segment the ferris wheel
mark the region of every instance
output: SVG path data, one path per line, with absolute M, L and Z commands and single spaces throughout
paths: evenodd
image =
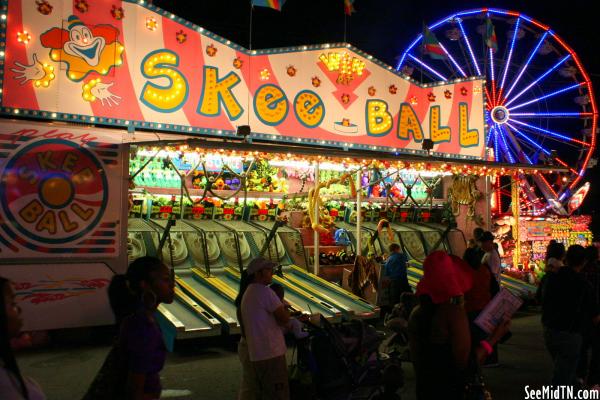
M 542 165 L 555 165 L 560 171 L 548 171 L 529 175 L 519 174 L 522 192 L 526 199 L 522 204 L 523 211 L 539 214 L 551 209 L 563 214 L 570 196 L 580 184 L 596 147 L 597 109 L 590 79 L 574 50 L 548 26 L 518 12 L 484 8 L 459 12 L 443 19 L 428 27 L 412 42 L 400 57 L 396 70 L 423 82 L 456 80 L 472 76 L 485 76 L 486 120 L 488 127 L 486 145 L 496 162 Z

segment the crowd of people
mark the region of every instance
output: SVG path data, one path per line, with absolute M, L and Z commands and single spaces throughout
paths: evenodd
M 463 399 L 473 391 L 485 392 L 480 366 L 495 366 L 498 362 L 496 344 L 509 338 L 510 316 L 499 316 L 500 323 L 489 333 L 474 322 L 500 289 L 500 258 L 491 233 L 477 228 L 462 258 L 438 250 L 429 254 L 423 262 L 423 274 L 413 295 L 407 276 L 407 258 L 398 244 L 390 244 L 388 257 L 382 268 L 382 284 L 391 305 L 400 302 L 403 296 L 414 296 L 419 300 L 408 319 L 408 337 L 410 356 L 415 371 L 417 399 Z M 154 315 L 159 304 L 173 302 L 174 284 L 171 271 L 156 257 L 142 257 L 131 263 L 125 274 L 113 277 L 108 293 L 118 328 L 118 335 L 102 367 L 83 399 L 159 399 L 161 393 L 160 372 L 165 364 L 166 350 L 162 334 Z M 553 362 L 552 385 L 600 386 L 600 274 L 597 248 L 572 245 L 567 250 L 563 244 L 552 241 L 547 248 L 544 275 L 535 298 L 541 304 L 544 341 Z M 305 339 L 304 321 L 292 317 L 281 285 L 272 282 L 275 263 L 263 258 L 255 258 L 243 272 L 235 304 L 241 329 L 238 351 L 242 375 L 238 399 L 290 399 L 284 334 L 291 333 L 299 340 Z M 0 399 L 45 399 L 44 394 L 35 382 L 21 374 L 10 343 L 19 335 L 22 322 L 14 291 L 9 280 L 0 277 Z

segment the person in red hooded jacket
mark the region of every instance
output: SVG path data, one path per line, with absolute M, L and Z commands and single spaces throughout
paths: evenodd
M 435 251 L 426 258 L 423 265 L 424 274 L 418 285 L 416 294 L 419 298 L 419 304 L 413 311 L 409 319 L 409 345 L 416 378 L 416 392 L 418 400 L 441 399 L 462 399 L 465 385 L 465 378 L 470 358 L 480 363 L 492 351 L 492 347 L 508 330 L 509 321 L 500 324 L 492 334 L 472 348 L 468 317 L 464 307 L 464 294 L 471 288 L 473 279 L 470 267 L 458 257 L 449 255 L 443 251 Z

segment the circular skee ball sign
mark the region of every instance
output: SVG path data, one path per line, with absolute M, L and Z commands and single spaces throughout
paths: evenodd
M 101 164 L 91 152 L 71 142 L 56 139 L 39 141 L 26 146 L 17 152 L 6 164 L 4 178 L 0 184 L 0 203 L 7 220 L 14 229 L 29 241 L 33 240 L 46 244 L 60 245 L 79 239 L 95 228 L 101 219 L 107 204 L 108 194 L 107 178 Z

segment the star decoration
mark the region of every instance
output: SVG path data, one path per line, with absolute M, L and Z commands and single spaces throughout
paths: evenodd
M 348 94 L 344 93 L 343 95 L 342 93 L 341 100 L 343 104 L 348 104 L 350 100 L 350 96 Z
M 36 0 L 37 8 L 38 12 L 39 12 L 44 15 L 48 15 L 52 12 L 53 8 L 53 7 L 48 1 L 44 0 Z
M 233 60 L 233 64 L 234 68 L 239 69 L 243 66 L 243 60 L 238 57 L 237 57 Z
M 482 91 L 482 89 L 480 85 L 478 85 L 473 87 L 473 93 L 478 94 L 480 94 Z
M 288 66 L 286 70 L 287 74 L 291 77 L 295 76 L 297 72 L 297 70 L 294 66 L 290 65 L 291 66 Z
M 87 1 L 85 0 L 76 0 L 74 5 L 77 10 L 82 13 L 84 13 L 88 11 L 89 9 L 89 5 Z
M 151 31 L 154 31 L 158 28 L 158 24 L 155 18 L 151 17 L 147 17 L 146 20 L 146 28 Z
M 211 44 L 206 48 L 206 52 L 208 56 L 213 57 L 215 56 L 217 52 L 217 48 L 212 44 Z
M 449 90 L 445 90 L 444 93 L 445 98 L 447 99 L 451 99 L 452 97 L 452 92 Z
M 374 86 L 370 86 L 368 89 L 368 93 L 370 96 L 374 96 L 376 94 L 376 90 Z
M 111 11 L 111 15 L 117 20 L 122 20 L 125 16 L 124 11 L 122 7 L 118 7 L 114 5 L 113 4 Z
M 409 100 L 410 104 L 413 105 L 417 105 L 418 103 L 417 97 L 416 96 L 412 96 Z
M 268 80 L 270 78 L 270 74 L 269 70 L 265 68 L 266 69 L 261 70 L 260 73 L 260 79 L 263 80 Z
M 468 92 L 467 88 L 463 86 L 463 87 L 460 88 L 461 95 L 465 96 L 469 93 Z
M 436 98 L 436 97 L 433 92 L 429 92 L 427 96 L 428 100 L 431 102 L 435 102 Z
M 397 92 L 397 87 L 393 84 L 389 86 L 389 92 L 392 94 L 396 94 Z
M 176 33 L 176 40 L 181 44 L 185 43 L 187 39 L 187 34 L 181 30 Z
M 312 81 L 312 86 L 315 87 L 319 87 L 321 84 L 321 80 L 317 77 L 316 76 L 312 78 L 311 83 Z

